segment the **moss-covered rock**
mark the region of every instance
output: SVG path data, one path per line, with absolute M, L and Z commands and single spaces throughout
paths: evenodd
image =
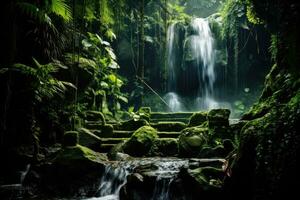
M 189 122 L 188 126 L 190 127 L 202 125 L 203 123 L 207 121 L 207 112 L 196 112 L 198 113 L 194 113 L 191 117 L 189 121 Z
M 43 178 L 46 184 L 43 185 L 47 190 L 53 194 L 73 195 L 77 192 L 79 188 L 88 186 L 92 186 L 98 182 L 100 177 L 104 172 L 105 166 L 105 162 L 107 159 L 103 154 L 97 153 L 89 148 L 78 145 L 71 147 L 66 147 L 60 150 L 50 164 L 45 167 L 45 174 Z
M 140 128 L 140 127 L 149 125 L 149 124 L 146 119 L 142 119 L 136 120 L 132 119 L 121 123 L 118 127 L 119 130 L 134 131 Z
M 149 153 L 150 156 L 177 156 L 178 154 L 178 140 L 173 138 L 159 138 L 161 139 L 156 139 L 153 144 Z
M 101 145 L 101 141 L 100 137 L 99 137 L 91 132 L 91 131 L 85 128 L 80 128 L 79 130 L 78 128 L 79 136 L 79 144 L 83 146 L 85 146 L 94 150 L 97 151 L 99 150 Z
M 179 132 L 180 131 L 186 128 L 187 127 L 185 123 L 181 122 L 173 122 L 169 121 L 171 122 L 160 122 L 153 124 L 150 125 L 155 128 L 159 131 Z
M 79 139 L 78 132 L 76 131 L 68 131 L 66 132 L 65 133 L 63 139 L 63 146 L 76 146 L 78 143 Z
M 182 157 L 193 157 L 197 156 L 204 145 L 207 144 L 209 137 L 207 128 L 191 127 L 192 128 L 187 128 L 182 131 L 179 137 L 179 155 Z
M 125 143 L 123 147 L 123 151 L 128 154 L 132 156 L 143 156 L 147 155 L 151 148 L 156 138 L 157 139 L 158 138 L 157 131 L 157 130 L 149 126 L 143 126 L 134 132 L 130 139 L 127 141 Z
M 230 110 L 228 109 L 213 109 L 209 111 L 207 117 L 208 121 L 208 125 L 210 129 L 211 128 L 217 126 L 229 126 L 229 122 Z

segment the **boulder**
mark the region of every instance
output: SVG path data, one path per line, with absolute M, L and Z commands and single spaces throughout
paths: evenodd
M 149 154 L 152 156 L 163 156 L 161 157 L 168 156 L 177 156 L 178 154 L 178 140 L 173 138 L 160 138 L 155 140 L 152 146 Z
M 104 155 L 96 152 L 86 147 L 79 145 L 74 146 L 62 148 L 57 154 L 55 158 L 51 160 L 49 164 L 45 166 L 45 172 L 43 176 L 43 186 L 46 190 L 52 194 L 74 195 L 80 188 L 89 186 L 93 186 L 98 183 L 101 176 L 105 170 L 105 162 L 107 159 Z
M 208 133 L 208 129 L 206 128 L 192 127 L 191 128 L 187 128 L 182 131 L 179 137 L 179 155 L 182 157 L 193 157 L 197 156 L 203 147 L 203 146 L 207 144 L 209 138 Z
M 211 128 L 223 126 L 229 126 L 229 122 L 230 110 L 228 109 L 213 109 L 209 111 L 207 117 L 208 121 L 208 125 L 210 129 Z
M 194 113 L 191 117 L 189 121 L 189 122 L 188 126 L 190 127 L 202 125 L 203 123 L 207 121 L 207 112 L 196 112 L 198 113 Z
M 143 126 L 134 132 L 130 139 L 125 142 L 122 148 L 124 152 L 132 156 L 143 156 L 147 155 L 151 148 L 156 138 L 157 139 L 158 138 L 157 131 L 157 130 L 149 126 Z

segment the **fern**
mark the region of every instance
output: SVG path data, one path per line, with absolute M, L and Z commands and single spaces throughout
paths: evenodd
M 34 66 L 34 67 L 19 63 L 15 64 L 14 64 L 12 68 L 5 68 L 4 73 L 7 71 L 15 71 L 30 77 L 33 79 L 31 83 L 32 87 L 31 89 L 33 89 L 35 94 L 35 98 L 36 102 L 41 102 L 45 99 L 50 99 L 56 96 L 64 97 L 63 96 L 64 94 L 67 89 L 67 88 L 71 88 L 76 89 L 76 88 L 72 83 L 59 80 L 53 76 L 53 74 L 58 72 L 60 68 L 66 68 L 65 66 L 61 66 L 63 65 L 57 61 L 43 65 L 39 63 L 36 59 L 33 58 Z

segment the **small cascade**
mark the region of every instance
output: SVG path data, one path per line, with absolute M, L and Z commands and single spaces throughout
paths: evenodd
M 149 198 L 156 200 L 171 200 L 170 189 L 171 184 L 173 180 L 179 172 L 180 168 L 188 166 L 188 160 L 186 160 L 175 158 L 140 158 L 142 159 L 137 159 L 125 161 L 121 161 L 108 165 L 100 181 L 100 186 L 95 197 L 89 198 L 85 198 L 84 200 L 120 200 L 120 190 L 127 184 L 127 176 L 136 173 L 140 173 L 145 175 L 149 177 L 155 177 L 155 183 L 153 186 L 153 193 Z
M 153 194 L 152 200 L 171 200 L 170 195 L 170 186 L 173 180 L 173 178 L 167 177 L 168 178 L 159 176 L 156 178 L 156 182 Z
M 14 184 L 0 185 L 0 193 L 9 193 L 12 199 L 13 198 L 21 198 L 23 193 L 24 193 L 25 187 L 23 185 L 25 179 L 30 170 L 31 165 L 29 164 L 27 164 L 25 170 L 23 171 L 19 171 L 18 173 L 20 176 L 19 182 Z
M 109 165 L 107 166 L 106 167 L 105 172 L 101 179 L 99 188 L 96 195 L 95 196 L 99 197 L 98 200 L 107 199 L 111 199 L 118 200 L 119 198 L 119 193 L 122 186 L 126 184 L 126 178 L 128 174 L 128 170 L 126 168 L 120 167 L 114 167 L 113 165 Z

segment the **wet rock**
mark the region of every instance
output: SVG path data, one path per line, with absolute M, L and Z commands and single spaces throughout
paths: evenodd
M 198 113 L 194 113 L 191 117 L 189 121 L 189 122 L 188 126 L 190 127 L 202 125 L 203 123 L 207 121 L 207 112 L 196 112 Z
M 189 163 L 188 168 L 191 169 L 195 169 L 201 167 L 206 167 L 208 166 L 217 168 L 221 169 L 225 161 L 224 159 L 215 159 L 211 158 L 207 159 L 203 159 L 191 158 L 193 159 L 189 159 Z
M 59 195 L 63 194 L 65 196 L 72 195 L 76 194 L 81 187 L 93 186 L 94 184 L 98 184 L 100 177 L 104 172 L 105 166 L 105 162 L 108 159 L 104 155 L 96 152 L 86 147 L 78 145 L 73 147 L 66 147 L 60 150 L 54 159 L 40 168 L 43 168 L 42 185 L 46 192 Z
M 179 137 L 179 155 L 182 157 L 193 157 L 197 156 L 204 145 L 207 144 L 208 140 L 208 130 L 207 128 L 203 128 L 193 127 L 191 128 L 187 128 L 182 131 L 180 136 Z

